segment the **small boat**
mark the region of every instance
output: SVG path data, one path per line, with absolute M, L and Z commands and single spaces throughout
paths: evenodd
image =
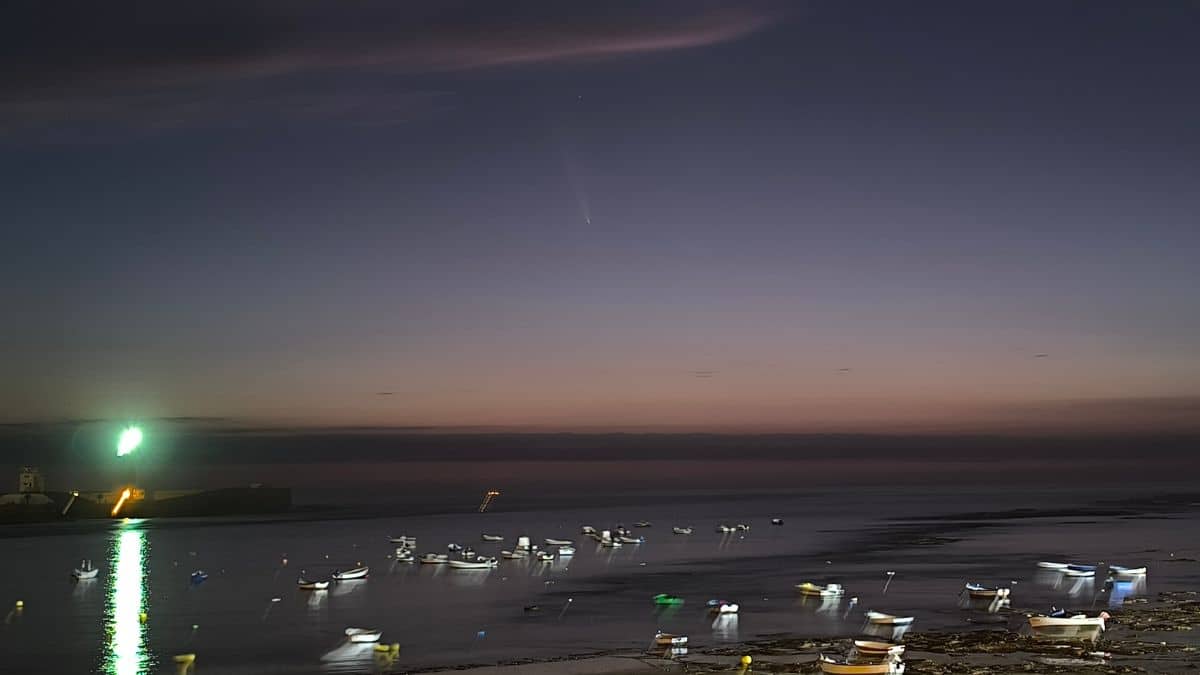
M 344 633 L 352 643 L 373 643 L 378 642 L 382 634 L 382 630 L 363 628 L 350 627 L 345 629 Z
M 897 659 L 891 659 L 877 663 L 854 663 L 847 661 L 839 661 L 821 654 L 818 661 L 821 672 L 839 675 L 896 675 L 904 672 L 904 664 Z
M 541 551 L 536 554 L 537 558 L 540 562 L 547 563 L 551 563 L 555 560 L 555 556 L 552 552 L 546 551 Z
M 77 580 L 82 580 L 93 579 L 97 577 L 100 568 L 93 567 L 91 560 L 82 560 L 79 568 L 74 569 L 71 576 Z
M 1105 621 L 1112 617 L 1106 612 L 1101 612 L 1098 616 L 1089 617 L 1084 614 L 1066 616 L 1064 611 L 1061 616 L 1052 616 L 1042 615 L 1029 617 L 1029 625 L 1033 630 L 1052 628 L 1097 628 L 1102 631 L 1105 629 Z
M 1007 588 L 993 587 L 986 587 L 972 583 L 966 583 L 964 590 L 971 598 L 988 599 L 997 597 L 1004 598 L 1010 594 L 1011 589 Z
M 780 518 L 772 518 L 770 522 L 772 526 L 781 526 L 784 524 L 784 520 Z
M 561 557 L 567 557 L 575 555 L 576 549 L 572 546 L 560 546 L 558 549 L 558 555 Z
M 449 556 L 446 554 L 440 554 L 431 552 L 423 555 L 418 561 L 422 564 L 445 564 L 449 562 Z
M 653 596 L 654 603 L 657 605 L 668 605 L 675 606 L 684 604 L 684 600 L 677 596 L 669 594 L 661 593 Z
M 624 546 L 620 540 L 608 539 L 602 539 L 599 544 L 603 547 L 615 548 Z
M 731 533 L 737 530 L 733 527 L 721 524 L 716 527 L 716 531 L 720 533 Z
M 504 540 L 504 536 L 500 535 L 483 533 L 481 536 L 482 541 L 489 542 L 499 542 Z
M 398 544 L 412 548 L 416 546 L 416 537 L 403 536 L 392 537 L 388 538 L 390 543 Z
M 581 528 L 581 533 L 585 535 L 592 535 L 597 533 L 594 527 L 587 525 L 583 525 Z
M 738 613 L 739 609 L 739 604 L 721 600 L 712 599 L 705 603 L 710 613 L 725 615 Z
M 735 526 L 735 530 L 745 532 L 751 530 L 750 525 L 742 523 L 740 523 Z
M 522 550 L 528 552 L 534 549 L 528 536 L 519 536 L 514 550 Z
M 1065 570 L 1070 566 L 1066 563 L 1044 561 L 1036 563 L 1039 568 L 1053 570 Z
M 541 607 L 538 605 L 528 605 L 523 607 L 523 611 L 527 613 L 535 613 L 541 611 Z
M 1094 565 L 1074 564 L 1069 564 L 1066 568 L 1070 571 L 1094 571 L 1098 568 Z
M 1115 565 L 1108 565 L 1109 573 L 1116 576 L 1127 577 L 1143 576 L 1147 574 L 1147 569 L 1145 566 L 1132 568 Z
M 652 526 L 652 523 L 648 521 L 639 521 L 634 523 L 634 527 L 639 528 L 647 528 Z
M 644 537 L 639 537 L 621 536 L 616 540 L 623 544 L 640 544 L 645 543 Z
M 363 566 L 344 571 L 334 571 L 331 575 L 332 580 L 337 581 L 344 581 L 362 579 L 367 577 L 369 570 L 368 566 Z
M 451 552 L 459 552 L 464 550 L 464 547 L 462 545 L 455 543 L 451 543 L 447 545 L 447 550 Z
M 495 558 L 480 558 L 474 561 L 456 560 L 452 560 L 447 563 L 454 569 L 467 570 L 484 570 L 494 568 L 498 566 L 498 560 Z
M 857 652 L 864 657 L 879 658 L 890 656 L 898 656 L 904 652 L 905 646 L 901 644 L 897 644 L 890 642 L 860 639 L 854 640 L 854 646 Z
M 672 533 L 680 535 L 689 535 L 693 533 L 693 527 L 672 527 Z
M 207 573 L 202 570 L 198 570 L 193 572 L 190 576 L 190 580 L 191 584 L 196 585 L 200 584 L 207 580 L 209 576 Z
M 1083 577 L 1090 578 L 1095 576 L 1095 569 L 1077 569 L 1073 567 L 1070 567 L 1063 571 L 1063 575 L 1070 577 Z
M 823 586 L 809 582 L 804 582 L 795 586 L 796 590 L 802 595 L 814 597 L 832 597 L 844 595 L 844 590 L 840 584 L 833 583 Z
M 524 551 L 512 551 L 504 550 L 500 552 L 501 558 L 513 560 L 525 559 L 529 555 Z
M 395 555 L 395 561 L 401 563 L 410 563 L 415 562 L 415 558 L 414 554 L 410 549 L 404 548 L 397 548 Z
M 301 590 L 326 590 L 331 582 L 327 581 L 310 581 L 300 577 L 297 581 L 298 588 Z
M 544 539 L 544 544 L 548 546 L 570 546 L 574 544 L 574 541 L 570 540 L 550 538 Z
M 656 645 L 663 646 L 679 646 L 686 645 L 688 641 L 688 637 L 683 635 L 676 635 L 659 631 L 655 635 L 654 641 Z
M 868 622 L 879 625 L 910 625 L 914 620 L 914 616 L 902 617 L 874 611 L 868 611 L 866 614 Z

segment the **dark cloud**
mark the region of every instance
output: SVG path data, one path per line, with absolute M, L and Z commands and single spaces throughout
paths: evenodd
M 113 120 L 172 125 L 252 115 L 322 115 L 379 121 L 378 104 L 392 110 L 383 119 L 403 119 L 408 108 L 425 104 L 432 93 L 419 86 L 387 80 L 362 87 L 362 74 L 380 77 L 592 59 L 703 46 L 736 39 L 769 25 L 777 14 L 761 3 L 663 2 L 573 4 L 565 3 L 418 2 L 277 0 L 221 1 L 188 5 L 137 0 L 109 2 L 21 2 L 5 5 L 6 38 L 0 42 L 0 59 L 13 66 L 0 73 L 0 129 L 75 120 Z

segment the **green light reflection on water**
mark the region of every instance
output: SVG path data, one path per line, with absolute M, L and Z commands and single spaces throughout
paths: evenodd
M 126 520 L 113 534 L 113 552 L 110 558 L 110 573 L 106 604 L 107 640 L 105 647 L 104 672 L 110 675 L 142 675 L 149 672 L 153 666 L 146 644 L 146 627 L 141 621 L 141 613 L 146 611 L 147 589 L 146 573 L 149 548 L 143 531 L 138 528 L 139 520 Z

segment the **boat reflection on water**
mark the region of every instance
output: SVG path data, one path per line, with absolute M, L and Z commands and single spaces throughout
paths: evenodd
M 1145 576 L 1138 576 L 1130 579 L 1113 579 L 1108 582 L 1110 595 L 1109 596 L 1109 607 L 1119 607 L 1125 602 L 1126 598 L 1132 598 L 1147 595 L 1147 581 Z
M 104 672 L 110 675 L 139 675 L 153 671 L 155 663 L 147 648 L 147 628 L 142 619 L 148 595 L 147 565 L 149 546 L 140 527 L 141 520 L 125 520 L 113 533 L 111 544 L 109 585 L 107 590 L 106 617 L 107 628 L 103 662 Z
M 719 614 L 714 619 L 711 625 L 712 632 L 712 636 L 716 639 L 724 641 L 739 641 L 739 636 L 738 632 L 739 618 L 737 614 Z
M 825 614 L 837 616 L 843 599 L 843 595 L 824 596 L 820 597 L 804 595 L 800 595 L 795 603 L 798 606 L 809 610 L 819 614 Z

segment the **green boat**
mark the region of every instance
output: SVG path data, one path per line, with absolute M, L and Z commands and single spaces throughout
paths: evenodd
M 680 605 L 684 604 L 684 600 L 680 597 L 668 594 L 663 594 L 661 593 L 654 596 L 653 601 L 658 605 Z

